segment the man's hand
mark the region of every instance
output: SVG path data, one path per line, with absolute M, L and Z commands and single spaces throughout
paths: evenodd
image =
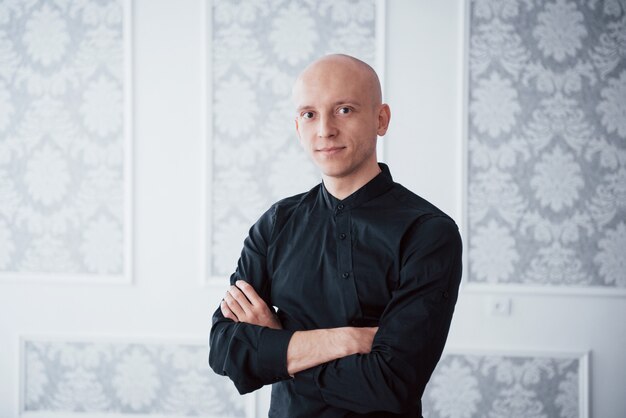
M 277 329 L 282 329 L 280 322 L 274 312 L 270 309 L 262 298 L 258 295 L 253 287 L 248 283 L 242 280 L 238 280 L 235 285 L 229 288 L 220 306 L 222 314 L 226 317 L 236 322 L 242 322 Z

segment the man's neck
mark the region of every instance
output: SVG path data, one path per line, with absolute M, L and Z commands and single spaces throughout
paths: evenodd
M 357 175 L 342 177 L 341 178 L 323 175 L 323 179 L 324 185 L 328 192 L 338 200 L 343 200 L 362 187 L 375 177 L 382 171 L 376 162 L 376 164 L 368 166 L 366 170 L 360 171 Z

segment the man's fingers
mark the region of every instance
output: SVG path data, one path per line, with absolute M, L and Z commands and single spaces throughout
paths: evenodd
M 228 305 L 223 299 L 220 304 L 220 308 L 223 316 L 236 322 L 240 322 L 239 321 L 237 317 L 231 310 L 228 306 Z
M 230 286 L 228 291 L 231 295 L 239 304 L 245 312 L 247 316 L 252 314 L 253 306 L 244 293 L 236 286 Z
M 239 303 L 232 295 L 228 290 L 224 296 L 224 300 L 230 309 L 237 317 L 241 321 L 245 319 L 246 312 L 245 311 L 241 306 Z
M 250 284 L 243 280 L 238 280 L 235 284 L 238 289 L 240 289 L 253 306 L 260 306 L 260 304 L 266 304 L 263 300 L 257 293 L 254 288 Z

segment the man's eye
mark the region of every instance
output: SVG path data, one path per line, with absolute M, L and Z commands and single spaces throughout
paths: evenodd
M 305 112 L 300 116 L 305 119 L 309 119 L 313 118 L 314 115 L 313 112 Z
M 351 112 L 351 109 L 347 107 L 343 107 L 339 109 L 339 113 L 342 114 L 347 114 Z

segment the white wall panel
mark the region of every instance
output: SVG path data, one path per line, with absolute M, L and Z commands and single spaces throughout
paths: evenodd
M 40 416 L 44 413 L 53 415 L 74 416 L 94 415 L 117 416 L 157 415 L 166 417 L 196 416 L 217 418 L 222 417 L 254 418 L 254 396 L 240 397 L 233 385 L 225 385 L 225 378 L 206 371 L 206 347 L 202 342 L 156 341 L 83 341 L 75 339 L 52 339 L 41 337 L 27 337 L 22 340 L 20 410 L 24 416 Z
M 131 35 L 130 1 L 84 2 L 2 2 L 0 13 L 0 279 L 28 280 L 33 278 L 46 281 L 129 282 L 131 275 L 131 137 L 132 127 L 130 83 L 131 77 L 130 53 Z
M 470 351 L 446 352 L 437 366 L 423 397 L 424 405 L 424 416 L 437 418 L 442 417 L 471 417 L 475 416 L 502 417 L 522 416 L 527 417 L 558 417 L 585 418 L 589 416 L 588 389 L 588 357 L 586 353 L 516 353 L 474 352 Z
M 617 57 L 625 13 L 621 8 L 593 2 L 521 2 L 508 5 L 473 1 L 469 10 L 468 140 L 468 282 L 526 285 L 566 291 L 576 288 L 579 294 L 613 293 L 626 294 L 626 266 L 623 255 L 626 244 L 626 202 L 622 190 L 626 175 L 626 131 L 624 105 L 626 94 L 626 59 Z M 593 287 L 592 293 L 580 287 Z

